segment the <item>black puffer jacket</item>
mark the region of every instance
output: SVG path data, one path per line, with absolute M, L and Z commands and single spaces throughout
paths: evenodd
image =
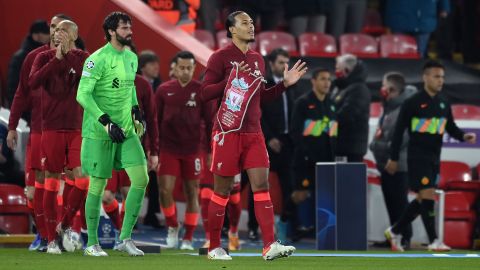
M 19 81 L 20 71 L 24 60 L 28 53 L 37 48 L 43 45 L 43 44 L 33 40 L 29 34 L 24 40 L 19 50 L 15 52 L 11 59 L 8 67 L 7 88 L 7 99 L 9 106 L 11 106 Z
M 369 119 L 371 95 L 370 91 L 366 85 L 367 70 L 362 61 L 359 61 L 352 72 L 346 77 L 335 80 L 334 84 L 336 88 L 333 92 L 332 98 L 336 108 L 337 108 L 338 134 L 336 152 L 336 156 L 361 155 L 365 155 L 367 151 L 369 126 Z

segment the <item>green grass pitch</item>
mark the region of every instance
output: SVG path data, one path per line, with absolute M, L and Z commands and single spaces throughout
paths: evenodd
M 61 255 L 53 255 L 31 252 L 25 249 L 4 248 L 0 250 L 0 269 L 11 270 L 31 269 L 40 270 L 58 270 L 62 269 L 75 270 L 113 269 L 118 270 L 139 270 L 150 269 L 161 270 L 192 269 L 196 270 L 211 269 L 225 270 L 224 269 L 240 270 L 273 269 L 277 270 L 290 269 L 298 270 L 311 269 L 321 270 L 326 269 L 366 270 L 375 269 L 393 269 L 414 270 L 419 269 L 438 270 L 443 269 L 447 270 L 480 269 L 480 259 L 476 258 L 363 258 L 339 257 L 296 257 L 284 258 L 273 261 L 264 261 L 260 256 L 260 251 L 249 250 L 244 252 L 259 252 L 259 257 L 234 257 L 232 261 L 223 262 L 219 261 L 210 261 L 205 257 L 186 255 L 180 251 L 168 251 L 162 250 L 162 254 L 148 254 L 144 257 L 129 257 L 123 253 L 107 250 L 109 257 L 84 257 L 80 251 L 73 253 L 65 253 Z M 309 251 L 301 250 L 302 253 L 319 251 Z M 360 252 L 364 253 L 379 253 L 377 252 Z

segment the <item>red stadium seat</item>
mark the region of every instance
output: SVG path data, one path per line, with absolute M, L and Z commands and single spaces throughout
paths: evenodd
M 27 204 L 23 189 L 19 186 L 7 184 L 0 184 L 0 229 L 8 233 L 13 234 L 24 234 L 29 232 L 30 226 L 30 212 L 26 205 Z
M 418 51 L 416 40 L 411 36 L 399 34 L 392 35 L 384 35 L 380 37 L 380 53 L 381 57 L 388 58 L 416 59 L 420 58 Z
M 334 37 L 326 34 L 320 33 L 303 33 L 298 38 L 299 42 L 300 54 L 301 56 L 322 57 L 335 57 L 337 54 L 337 46 Z
M 455 104 L 453 105 L 452 106 L 452 113 L 455 119 L 474 120 L 480 120 L 480 106 L 461 104 Z
M 440 180 L 438 183 L 439 188 L 444 189 L 446 188 L 448 182 L 455 181 L 467 181 L 471 180 L 471 172 L 470 167 L 466 163 L 455 161 L 441 161 L 440 166 Z
M 295 56 L 299 54 L 298 53 L 296 44 L 295 39 L 291 34 L 285 32 L 269 31 L 265 31 L 267 32 L 262 32 L 257 35 L 259 50 L 260 53 L 265 56 L 275 49 L 280 47 L 288 51 L 291 56 Z
M 216 33 L 217 44 L 219 49 L 231 44 L 231 39 L 226 36 L 226 30 L 221 30 Z M 250 49 L 257 51 L 257 42 L 255 41 L 251 43 L 250 44 Z
M 363 33 L 374 36 L 379 36 L 385 33 L 386 29 L 383 25 L 381 17 L 379 12 L 375 9 L 368 9 L 365 15 L 365 19 L 364 24 L 362 31 Z
M 215 40 L 211 32 L 210 32 L 206 30 L 198 29 L 194 31 L 193 36 L 198 40 L 204 44 L 204 45 L 213 50 L 216 46 L 215 45 Z
M 370 105 L 370 116 L 373 117 L 380 117 L 383 112 L 383 107 L 381 103 L 379 102 L 372 102 Z
M 378 42 L 371 36 L 363 34 L 344 34 L 340 36 L 340 50 L 341 54 L 347 54 L 347 53 L 355 55 L 362 58 L 378 58 Z
M 450 191 L 445 193 L 445 202 L 444 239 L 445 243 L 453 248 L 471 248 L 474 223 L 476 219 L 476 215 L 472 208 L 470 201 L 466 192 Z
M 477 198 L 480 191 L 480 181 L 472 181 L 471 171 L 470 167 L 466 164 L 462 162 L 454 161 L 441 161 L 440 168 L 440 180 L 438 186 L 441 189 L 448 191 L 459 191 L 463 192 L 463 195 L 471 206 Z

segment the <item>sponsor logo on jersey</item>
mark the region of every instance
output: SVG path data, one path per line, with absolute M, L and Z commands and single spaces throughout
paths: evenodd
M 112 82 L 112 88 L 119 88 L 119 79 L 118 78 L 114 78 Z

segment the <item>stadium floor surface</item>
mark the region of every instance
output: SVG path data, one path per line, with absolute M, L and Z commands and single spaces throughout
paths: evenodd
M 467 252 L 457 253 L 453 252 L 439 256 L 420 252 L 399 254 L 380 252 L 357 252 L 353 253 L 337 252 L 321 252 L 310 250 L 302 250 L 294 256 L 269 262 L 264 261 L 260 256 L 260 250 L 248 250 L 232 253 L 233 261 L 208 261 L 205 256 L 189 256 L 185 252 L 170 250 L 162 250 L 162 254 L 148 254 L 144 257 L 129 257 L 123 253 L 108 250 L 109 257 L 83 257 L 81 251 L 59 255 L 42 254 L 37 252 L 30 252 L 25 249 L 4 248 L 0 250 L 0 269 L 46 269 L 50 270 L 65 269 L 74 269 L 88 270 L 101 269 L 105 270 L 110 269 L 120 270 L 127 269 L 164 269 L 168 270 L 185 269 L 201 270 L 206 269 L 239 269 L 243 270 L 270 269 L 282 270 L 287 269 L 354 269 L 358 270 L 385 269 L 406 269 L 410 270 L 423 269 L 443 269 L 447 270 L 480 269 L 480 262 L 478 255 L 474 257 L 465 256 Z

